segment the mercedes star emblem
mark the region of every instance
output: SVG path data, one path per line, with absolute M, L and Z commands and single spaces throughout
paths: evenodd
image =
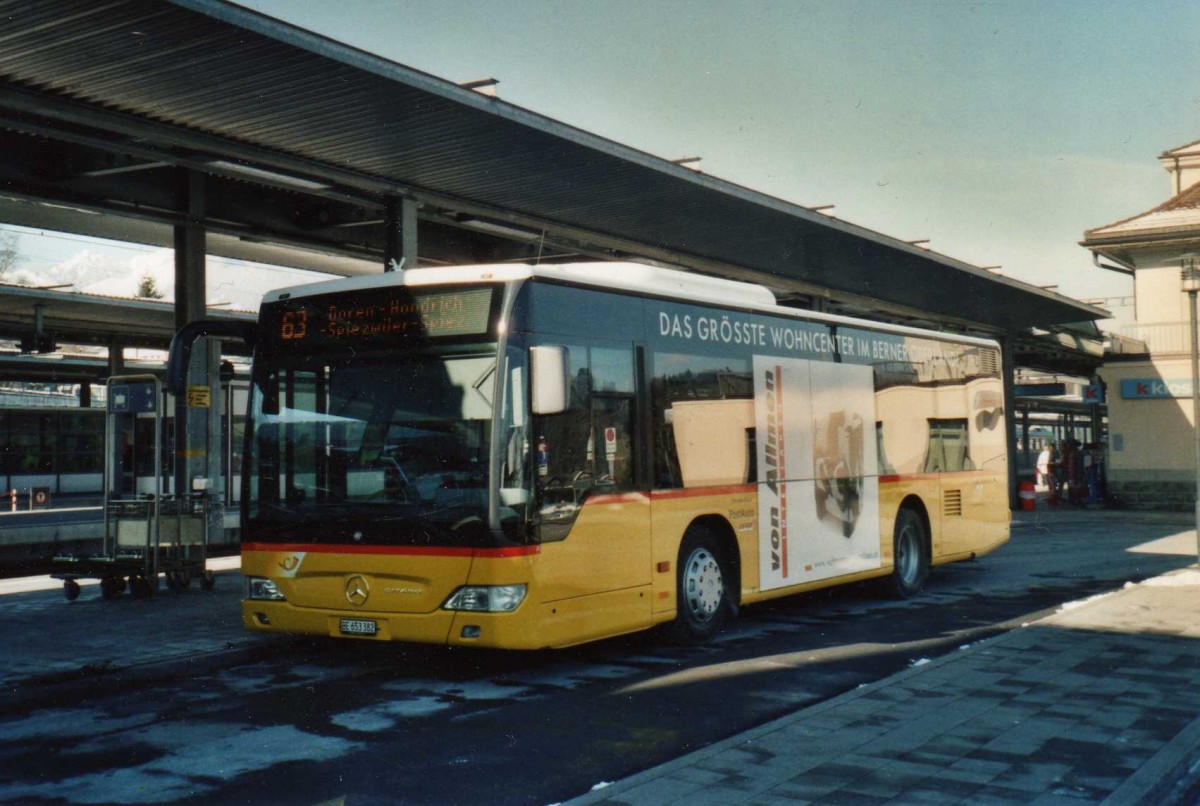
M 347 582 L 345 588 L 345 594 L 348 601 L 352 604 L 358 606 L 365 604 L 369 596 L 369 587 L 365 578 L 361 576 L 353 576 Z

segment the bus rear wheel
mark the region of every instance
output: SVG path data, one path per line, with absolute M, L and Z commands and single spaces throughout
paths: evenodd
M 731 608 L 729 564 L 717 539 L 708 530 L 692 528 L 685 536 L 680 549 L 677 571 L 677 613 L 673 628 L 674 638 L 685 643 L 702 643 L 708 641 L 719 632 Z
M 916 511 L 908 507 L 900 509 L 897 515 L 894 533 L 893 570 L 890 580 L 890 592 L 898 598 L 907 599 L 919 593 L 925 582 L 929 569 L 928 538 L 923 519 Z

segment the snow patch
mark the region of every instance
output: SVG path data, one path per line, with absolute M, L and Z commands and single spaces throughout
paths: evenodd
M 246 773 L 267 769 L 277 764 L 295 761 L 324 762 L 360 749 L 362 745 L 339 738 L 309 734 L 291 726 L 247 728 L 234 724 L 191 725 L 172 724 L 117 734 L 122 742 L 155 746 L 164 751 L 161 756 L 138 766 L 83 775 L 45 783 L 0 786 L 0 801 L 13 802 L 38 798 L 61 800 L 73 803 L 159 803 L 204 796 L 216 787 L 207 781 L 227 782 Z
M 1140 584 L 1149 587 L 1177 587 L 1200 586 L 1200 569 L 1186 569 L 1182 571 L 1149 579 Z
M 422 696 L 417 698 L 381 703 L 335 715 L 330 719 L 333 724 L 349 730 L 367 733 L 375 733 L 391 729 L 400 719 L 425 717 L 450 708 L 454 703 L 432 696 Z
M 1081 600 L 1077 600 L 1065 603 L 1060 606 L 1057 612 L 1067 612 L 1084 606 L 1105 598 L 1111 596 L 1113 592 L 1105 592 Z
M 16 742 L 36 738 L 47 738 L 54 737 L 71 738 L 81 735 L 107 734 L 113 731 L 124 731 L 153 723 L 155 718 L 153 714 L 141 714 L 125 717 L 115 717 L 98 709 L 73 708 L 34 712 L 20 719 L 0 722 L 0 734 L 5 742 Z

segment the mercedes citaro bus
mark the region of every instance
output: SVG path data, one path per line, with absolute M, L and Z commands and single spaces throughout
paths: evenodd
M 243 619 L 250 630 L 523 649 L 565 646 L 666 624 L 683 640 L 705 641 L 741 606 L 803 591 L 876 577 L 898 597 L 916 595 L 933 565 L 971 558 L 1001 546 L 1009 534 L 1004 397 L 996 343 L 781 307 L 765 287 L 634 264 L 607 263 L 546 266 L 482 266 L 409 270 L 272 291 L 264 300 L 256 331 L 242 496 Z

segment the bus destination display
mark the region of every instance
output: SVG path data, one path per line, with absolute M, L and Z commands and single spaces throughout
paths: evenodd
M 275 323 L 266 323 L 277 339 L 286 344 L 308 347 L 371 346 L 422 338 L 444 338 L 482 336 L 489 333 L 495 290 L 489 287 L 447 290 L 431 290 L 404 288 L 375 289 L 282 301 L 274 305 Z

